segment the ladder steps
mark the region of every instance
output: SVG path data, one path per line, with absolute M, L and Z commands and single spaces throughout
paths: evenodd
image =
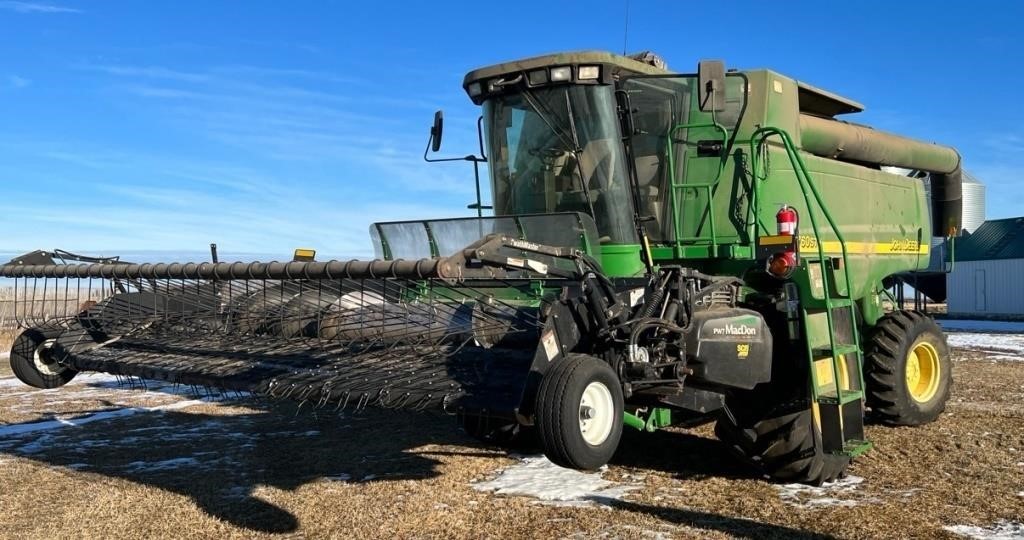
M 837 344 L 834 349 L 831 347 L 823 347 L 814 349 L 815 358 L 828 357 L 836 358 L 836 357 L 845 355 L 858 354 L 861 352 L 859 346 L 854 344 Z
M 861 400 L 863 397 L 863 392 L 859 390 L 840 390 L 838 398 L 833 395 L 823 395 L 818 397 L 818 402 L 824 404 L 837 405 L 841 405 Z
M 863 440 L 848 440 L 841 451 L 835 452 L 835 454 L 844 455 L 853 458 L 860 456 L 872 448 L 873 444 L 869 441 Z

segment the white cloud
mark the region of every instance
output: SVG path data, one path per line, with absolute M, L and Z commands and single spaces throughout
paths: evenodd
M 111 75 L 172 80 L 188 82 L 205 82 L 211 78 L 204 74 L 180 71 L 158 66 L 140 66 L 102 65 L 89 65 L 78 66 L 82 69 L 104 73 Z
M 421 96 L 409 100 L 405 89 L 366 92 L 360 79 L 350 79 L 347 74 L 284 66 L 268 67 L 237 65 L 179 69 L 175 66 L 98 64 L 90 63 L 72 66 L 101 81 L 101 88 L 121 105 L 151 125 L 193 135 L 221 155 L 215 159 L 149 148 L 144 142 L 130 151 L 84 141 L 0 141 L 0 155 L 7 152 L 43 160 L 39 171 L 0 168 L 0 183 L 13 183 L 16 175 L 27 194 L 31 189 L 26 175 L 35 174 L 40 185 L 65 191 L 63 199 L 43 206 L 0 203 L 0 212 L 18 225 L 8 231 L 7 249 L 57 245 L 79 251 L 199 248 L 215 240 L 225 252 L 286 253 L 298 245 L 313 245 L 325 256 L 372 257 L 368 229 L 371 222 L 472 215 L 465 207 L 473 198 L 472 172 L 468 164 L 428 165 L 421 160 L 430 113 L 437 106 Z M 448 148 L 475 148 L 474 116 L 463 133 L 453 125 L 446 135 Z
M 14 89 L 18 89 L 26 87 L 31 84 L 31 80 L 26 78 L 15 75 L 11 75 L 7 77 L 7 82 L 9 87 Z
M 986 147 L 1000 155 L 1019 156 L 1024 149 L 1024 135 L 1016 133 L 1005 133 L 987 138 L 984 142 Z
M 9 0 L 0 1 L 0 9 L 22 13 L 81 13 L 81 10 L 62 6 L 32 2 Z

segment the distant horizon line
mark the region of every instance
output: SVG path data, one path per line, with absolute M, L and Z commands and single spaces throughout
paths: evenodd
M 77 251 L 67 250 L 72 253 L 84 256 L 117 256 L 131 260 L 133 255 L 145 258 L 152 256 L 171 256 L 168 258 L 188 258 L 207 260 L 210 256 L 210 250 L 182 249 L 164 249 L 130 250 L 83 250 Z M 218 249 L 218 258 L 223 262 L 226 257 L 235 259 L 272 260 L 291 259 L 292 251 L 271 252 L 222 250 Z M 346 254 L 328 252 L 317 250 L 319 260 L 372 258 L 372 251 L 361 255 L 356 253 Z M 16 250 L 0 249 L 0 259 L 11 259 L 37 250 Z M 325 256 L 329 258 L 321 258 Z

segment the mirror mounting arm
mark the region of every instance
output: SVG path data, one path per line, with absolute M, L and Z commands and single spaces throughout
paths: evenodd
M 484 146 L 482 127 L 483 116 L 478 117 L 477 125 L 480 156 L 471 154 L 462 157 L 430 158 L 429 152 L 439 152 L 443 130 L 443 111 L 437 110 L 434 116 L 434 120 L 423 156 L 424 161 L 433 163 L 439 162 L 467 161 L 473 163 L 476 194 L 476 202 L 467 206 L 468 209 L 476 209 L 478 217 L 482 217 L 484 209 L 493 209 L 493 206 L 483 205 L 481 192 L 479 164 L 487 162 Z

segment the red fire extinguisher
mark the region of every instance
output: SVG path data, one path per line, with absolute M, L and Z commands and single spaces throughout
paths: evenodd
M 792 236 L 796 234 L 798 218 L 796 210 L 784 204 L 776 215 L 777 227 L 777 235 L 783 235 Z
M 784 249 L 774 254 L 768 259 L 766 269 L 768 273 L 780 279 L 788 279 L 797 266 L 798 260 L 795 245 L 789 245 Z M 787 205 L 783 205 L 776 215 L 777 227 L 777 234 L 783 236 L 796 236 L 798 222 L 798 214 L 795 209 Z

